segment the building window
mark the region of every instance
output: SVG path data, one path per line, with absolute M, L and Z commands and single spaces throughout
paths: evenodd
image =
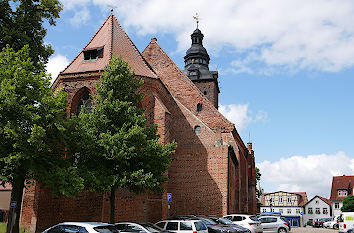
M 275 211 L 272 207 L 270 212 L 275 212 Z
M 282 213 L 283 213 L 283 209 L 279 209 L 279 212 Z
M 283 203 L 283 197 L 281 196 L 279 196 L 279 203 Z
M 314 202 L 317 204 L 319 204 L 319 201 L 317 200 Z
M 99 58 L 102 58 L 103 56 L 103 49 L 104 47 L 103 46 L 98 48 L 85 50 L 83 51 L 84 55 L 84 60 L 86 61 L 91 60 L 95 60 Z
M 274 203 L 274 198 L 272 196 L 270 199 L 271 204 L 272 203 Z
M 204 91 L 203 94 L 206 95 L 207 95 L 207 91 Z
M 344 196 L 342 197 L 347 196 L 347 191 L 345 190 L 338 190 L 338 196 Z
M 300 214 L 300 209 L 296 209 L 296 214 Z
M 87 89 L 83 94 L 78 102 L 76 109 L 76 115 L 78 116 L 80 112 L 82 107 L 84 106 L 85 107 L 87 111 L 91 112 L 93 104 L 92 98 L 89 93 Z
M 291 214 L 291 209 L 287 209 L 287 214 Z
M 287 197 L 287 202 L 290 203 L 291 203 L 291 197 L 289 197 L 291 196 Z
M 263 208 L 262 211 L 264 214 L 266 212 L 266 208 Z
M 339 209 L 339 203 L 336 202 L 335 205 L 335 209 Z
M 315 212 L 316 214 L 320 214 L 320 208 L 316 208 Z
M 308 214 L 313 214 L 313 210 L 310 206 L 310 208 L 308 208 Z
M 202 111 L 202 105 L 203 104 L 199 103 L 197 105 L 197 111 L 200 112 Z
M 195 134 L 198 135 L 202 132 L 201 131 L 200 125 L 199 127 L 198 125 L 194 127 Z
M 323 208 L 323 214 L 328 214 L 328 212 L 327 208 Z

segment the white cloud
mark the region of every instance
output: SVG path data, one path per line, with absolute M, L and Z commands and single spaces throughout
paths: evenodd
M 262 185 L 270 185 L 276 187 L 276 190 L 266 190 L 266 192 L 283 190 L 282 191 L 306 192 L 310 198 L 316 195 L 320 195 L 329 198 L 330 194 L 332 179 L 333 176 L 337 176 L 345 174 L 350 175 L 354 174 L 354 159 L 343 152 L 338 152 L 332 155 L 327 154 L 323 154 L 303 156 L 294 156 L 287 158 L 282 158 L 278 161 L 272 162 L 268 161 L 264 161 L 255 165 L 259 168 L 262 175 L 261 180 Z
M 241 104 L 235 105 L 236 104 L 232 104 L 228 105 L 220 105 L 219 108 L 220 113 L 224 115 L 228 120 L 235 124 L 236 129 L 240 132 L 246 129 L 250 122 L 267 122 L 268 120 L 268 115 L 265 111 L 261 110 L 257 111 L 256 115 L 252 116 L 252 112 L 249 109 L 249 108 L 248 104 Z
M 241 104 L 237 105 L 231 104 L 231 105 L 224 106 L 226 105 L 220 105 L 219 108 L 220 113 L 222 114 L 229 120 L 235 124 L 237 130 L 240 131 L 244 130 L 251 121 L 252 119 L 249 112 L 248 108 L 248 104 Z
M 209 51 L 218 51 L 222 47 L 234 49 L 236 54 L 240 55 L 238 60 L 234 62 L 236 72 L 253 72 L 266 67 L 276 67 L 270 70 L 261 70 L 267 73 L 280 69 L 293 70 L 305 69 L 327 71 L 338 71 L 354 65 L 354 28 L 352 24 L 354 20 L 354 2 L 350 0 L 335 1 L 331 0 L 316 0 L 312 1 L 302 0 L 240 0 L 236 1 L 224 0 L 217 1 L 211 0 L 197 0 L 193 1 L 185 0 L 174 1 L 158 0 L 90 0 L 94 4 L 106 8 L 116 6 L 116 13 L 125 25 L 135 27 L 138 32 L 142 34 L 162 32 L 174 34 L 177 40 L 179 51 L 185 51 L 190 44 L 189 36 L 195 27 L 192 17 L 197 11 L 201 18 L 200 27 L 205 35 L 205 43 Z M 71 1 L 65 0 L 70 6 L 83 4 L 89 0 L 77 0 Z
M 60 54 L 54 56 L 51 56 L 49 59 L 47 64 L 46 65 L 46 70 L 49 75 L 50 73 L 52 77 L 52 81 L 54 81 L 57 77 L 59 73 L 60 72 L 65 69 L 65 67 L 69 64 L 69 60 L 64 56 Z
M 79 10 L 76 10 L 73 17 L 70 19 L 70 23 L 75 27 L 77 27 L 81 25 L 88 21 L 90 17 L 90 13 L 88 9 L 85 7 L 84 7 Z

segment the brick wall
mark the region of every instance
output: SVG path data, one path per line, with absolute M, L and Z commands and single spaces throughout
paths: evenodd
M 192 82 L 200 89 L 200 90 L 210 101 L 214 106 L 217 110 L 218 108 L 218 94 L 217 81 L 203 80 L 196 80 Z

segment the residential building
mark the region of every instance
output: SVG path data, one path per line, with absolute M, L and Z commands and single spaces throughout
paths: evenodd
M 314 197 L 304 205 L 304 213 L 303 217 L 304 219 L 304 223 L 306 223 L 310 220 L 312 223 L 315 219 L 320 218 L 328 218 L 332 216 L 332 204 L 330 200 L 320 196 L 317 195 Z
M 306 192 L 292 192 L 278 191 L 276 192 L 263 194 L 261 198 L 261 207 L 260 209 L 262 213 L 267 212 L 276 212 L 281 213 L 281 215 L 287 218 L 291 221 L 292 226 L 303 226 L 303 220 L 302 216 L 304 211 L 304 205 L 308 201 Z
M 341 176 L 334 176 L 332 180 L 332 183 L 330 200 L 332 203 L 333 215 L 336 216 L 341 214 L 341 210 L 343 199 L 344 199 L 348 196 L 353 194 L 354 176 L 348 176 L 345 175 Z
M 12 187 L 10 184 L 6 183 L 2 185 L 0 185 L 0 222 L 2 222 L 6 220 L 10 205 L 11 193 Z M 1 180 L 0 182 L 1 184 Z
M 113 56 L 120 57 L 129 63 L 137 78 L 143 79 L 144 84 L 140 90 L 144 97 L 140 105 L 145 111 L 149 124 L 157 124 L 161 143 L 177 141 L 177 148 L 167 175 L 169 179 L 165 185 L 167 193 L 172 193 L 172 202 L 169 207 L 165 194 L 150 194 L 136 195 L 124 189 L 117 190 L 116 197 L 115 221 L 143 221 L 155 222 L 171 215 L 192 214 L 221 216 L 231 213 L 256 214 L 256 192 L 255 161 L 252 143 L 244 143 L 233 124 L 218 111 L 218 75 L 216 71 L 209 71 L 209 57 L 202 43 L 203 35 L 200 29 L 196 29 L 191 36 L 192 44 L 185 57 L 185 73 L 176 65 L 158 43 L 155 37 L 141 54 L 118 22 L 115 16 L 111 13 L 101 27 L 68 66 L 59 74 L 52 86 L 54 91 L 59 88 L 66 90 L 69 106 L 67 115 L 78 114 L 83 104 L 90 102 L 90 94 L 95 95 L 95 87 L 105 66 L 110 62 Z M 83 192 L 78 198 L 52 197 L 50 191 L 37 185 L 25 191 L 21 221 L 22 226 L 38 232 L 54 224 L 65 221 L 93 221 L 108 222 L 110 211 L 108 194 Z

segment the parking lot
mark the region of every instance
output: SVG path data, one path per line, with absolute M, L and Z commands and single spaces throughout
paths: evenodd
M 322 228 L 303 227 L 297 228 L 293 227 L 295 228 L 291 228 L 291 232 L 296 233 L 332 233 L 330 232 L 334 233 L 337 233 L 338 231 L 338 230 Z

